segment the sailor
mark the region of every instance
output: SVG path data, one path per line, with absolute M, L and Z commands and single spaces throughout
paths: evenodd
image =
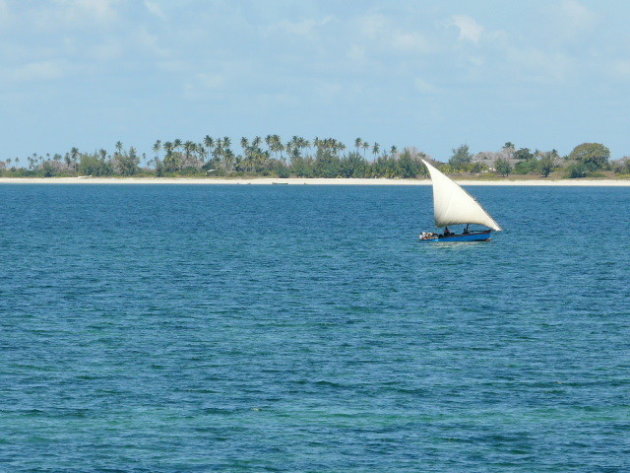
M 445 238 L 446 236 L 450 236 L 452 234 L 449 230 L 447 226 L 445 226 L 444 234 Z
M 468 223 L 463 231 L 463 234 L 468 234 L 469 232 L 469 225 Z

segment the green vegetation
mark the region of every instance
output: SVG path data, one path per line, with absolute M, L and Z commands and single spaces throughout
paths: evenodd
M 592 171 L 604 168 L 608 164 L 608 160 L 610 156 L 610 150 L 605 146 L 598 143 L 584 143 L 575 147 L 568 158 L 575 161 L 579 164 L 584 166 L 587 170 Z
M 473 156 L 470 154 L 468 145 L 461 145 L 461 146 L 453 150 L 453 154 L 448 162 L 450 166 L 454 169 L 466 169 L 471 162 Z
M 278 134 L 251 138 L 242 137 L 239 142 L 239 150 L 235 152 L 232 140 L 228 137 L 214 138 L 208 135 L 200 143 L 177 139 L 166 141 L 157 140 L 152 147 L 153 157 L 139 156 L 134 147 L 126 149 L 120 141 L 115 144 L 115 150 L 112 154 L 103 149 L 91 153 L 81 152 L 75 147 L 63 155 L 45 156 L 33 155 L 26 158 L 27 166 L 18 158 L 0 161 L 0 176 L 11 177 L 121 176 L 188 176 L 237 177 L 248 176 L 354 178 L 410 178 L 427 176 L 421 158 L 428 158 L 424 153 L 406 149 L 401 152 L 394 146 L 384 150 L 378 143 L 369 143 L 360 138 L 355 139 L 355 150 L 348 151 L 345 144 L 333 138 L 315 138 L 311 140 L 296 136 L 284 143 Z
M 496 160 L 495 165 L 496 170 L 501 176 L 506 177 L 510 174 L 511 174 L 513 169 L 511 164 L 507 159 L 503 158 L 500 158 Z
M 511 175 L 519 176 L 567 178 L 600 177 L 626 177 L 630 172 L 630 158 L 625 157 L 616 161 L 609 161 L 611 151 L 601 143 L 584 143 L 576 146 L 569 155 L 561 157 L 555 149 L 549 151 L 531 150 L 527 148 L 517 148 L 512 142 L 506 142 L 499 152 L 484 152 L 471 156 L 465 144 L 454 150 L 447 167 L 447 172 L 454 173 L 478 174 L 507 177 Z
M 0 160 L 0 176 L 7 177 L 132 176 L 248 177 L 265 176 L 269 177 L 382 178 L 420 178 L 428 175 L 420 159 L 431 159 L 424 153 L 408 147 L 399 152 L 397 146 L 386 147 L 356 137 L 351 150 L 343 143 L 333 138 L 315 138 L 311 140 L 296 136 L 284 142 L 278 134 L 252 138 L 242 137 L 235 146 L 230 137 L 213 137 L 206 135 L 201 142 L 174 140 L 164 141 L 158 140 L 152 145 L 153 156 L 139 155 L 134 147 L 125 148 L 121 142 L 116 143 L 111 153 L 104 149 L 93 152 L 83 152 L 74 147 L 64 154 L 42 156 L 34 154 L 25 159 L 11 158 Z M 562 157 L 554 150 L 545 152 L 516 147 L 512 142 L 506 142 L 498 152 L 482 152 L 473 155 L 465 144 L 455 148 L 447 163 L 434 162 L 443 172 L 467 177 L 547 176 L 575 178 L 611 176 L 628 177 L 630 173 L 630 157 L 609 162 L 610 150 L 600 143 L 584 143 L 576 146 L 569 155 Z

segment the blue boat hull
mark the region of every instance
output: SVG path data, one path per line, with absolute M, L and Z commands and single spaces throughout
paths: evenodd
M 420 242 L 465 242 L 486 241 L 491 239 L 491 230 L 481 232 L 473 232 L 465 234 L 458 234 L 445 237 L 439 236 L 435 238 L 431 238 L 425 239 L 420 238 Z

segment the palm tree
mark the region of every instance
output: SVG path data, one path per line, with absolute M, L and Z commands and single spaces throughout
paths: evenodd
M 249 142 L 248 138 L 244 137 L 242 137 L 240 141 L 240 145 L 242 149 L 242 153 L 244 157 L 246 157 L 248 146 L 249 148 Z
M 193 164 L 191 162 L 191 154 L 193 154 L 196 150 L 196 145 L 193 141 L 189 140 L 183 144 L 183 146 L 185 155 L 184 164 L 183 162 L 184 167 L 193 167 Z
M 220 162 L 224 152 L 224 140 L 218 137 L 215 141 L 214 148 L 212 152 L 213 158 L 215 161 Z
M 299 148 L 302 149 L 307 149 L 311 147 L 311 145 L 310 141 L 304 138 L 300 137 L 299 138 Z
M 355 147 L 357 150 L 358 153 L 362 145 L 363 141 L 360 137 L 357 137 L 355 140 Z
M 226 136 L 223 139 L 223 145 L 222 156 L 224 157 L 226 152 L 231 152 L 231 148 L 230 150 L 231 144 L 231 138 Z
M 173 151 L 173 143 L 166 141 L 163 145 L 163 147 L 167 156 L 171 156 L 170 155 Z
M 364 159 L 365 159 L 365 155 L 366 151 L 370 148 L 370 144 L 369 143 L 364 141 L 362 144 L 363 151 L 364 155 Z
M 161 142 L 159 139 L 154 143 L 153 147 L 153 151 L 157 154 L 159 154 L 162 144 L 161 146 Z
M 75 171 L 78 166 L 79 151 L 78 148 L 74 147 L 71 150 L 71 159 L 74 165 L 75 169 Z
M 203 162 L 204 162 L 208 155 L 208 152 L 206 148 L 203 143 L 199 143 L 196 145 L 196 149 L 198 154 L 199 159 Z
M 515 150 L 515 146 L 514 144 L 510 142 L 506 142 L 502 148 L 503 151 L 507 158 L 511 158 L 514 156 Z
M 198 148 L 201 158 L 204 163 L 209 154 L 212 153 L 215 144 L 214 140 L 210 135 L 206 135 L 203 140 L 203 144 L 199 144 Z
M 376 141 L 373 145 L 372 150 L 374 157 L 376 158 L 380 150 L 380 146 Z
M 331 143 L 330 146 L 334 153 L 337 154 L 342 151 L 346 148 L 345 144 L 335 139 L 331 139 Z
M 225 152 L 224 159 L 226 172 L 231 174 L 234 165 L 235 159 L 235 157 L 231 149 L 228 148 Z
M 301 149 L 304 145 L 303 146 L 304 139 L 295 135 L 283 146 L 292 158 L 297 158 L 301 156 Z
M 292 138 L 283 145 L 289 156 L 293 156 L 297 147 L 297 138 L 298 137 L 294 136 Z
M 283 144 L 279 135 L 276 134 L 271 136 L 271 144 L 270 148 L 272 152 L 280 154 L 280 158 L 284 161 L 284 157 L 283 157 L 282 153 L 285 149 Z
M 175 170 L 174 168 L 176 167 L 174 162 L 173 155 L 174 146 L 172 142 L 168 141 L 163 143 L 163 148 L 165 152 L 165 156 L 163 161 L 164 165 L 164 171 L 171 172 Z M 156 168 L 160 168 L 159 167 L 156 163 Z M 157 170 L 162 172 L 159 169 Z

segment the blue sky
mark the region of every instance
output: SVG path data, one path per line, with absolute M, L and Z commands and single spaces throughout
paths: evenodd
M 447 160 L 453 148 L 468 143 L 472 152 L 497 150 L 508 140 L 520 146 L 567 153 L 580 142 L 593 141 L 607 144 L 614 158 L 630 155 L 629 111 L 630 105 L 630 2 L 562 0 L 502 1 L 292 0 L 0 0 L 0 159 L 66 151 L 74 145 L 85 151 L 112 149 L 118 140 L 150 155 L 154 140 L 200 140 L 206 135 L 231 137 L 236 144 L 242 136 L 277 134 L 282 136 L 335 137 L 350 146 L 356 137 L 386 146 L 414 146 L 440 160 Z

